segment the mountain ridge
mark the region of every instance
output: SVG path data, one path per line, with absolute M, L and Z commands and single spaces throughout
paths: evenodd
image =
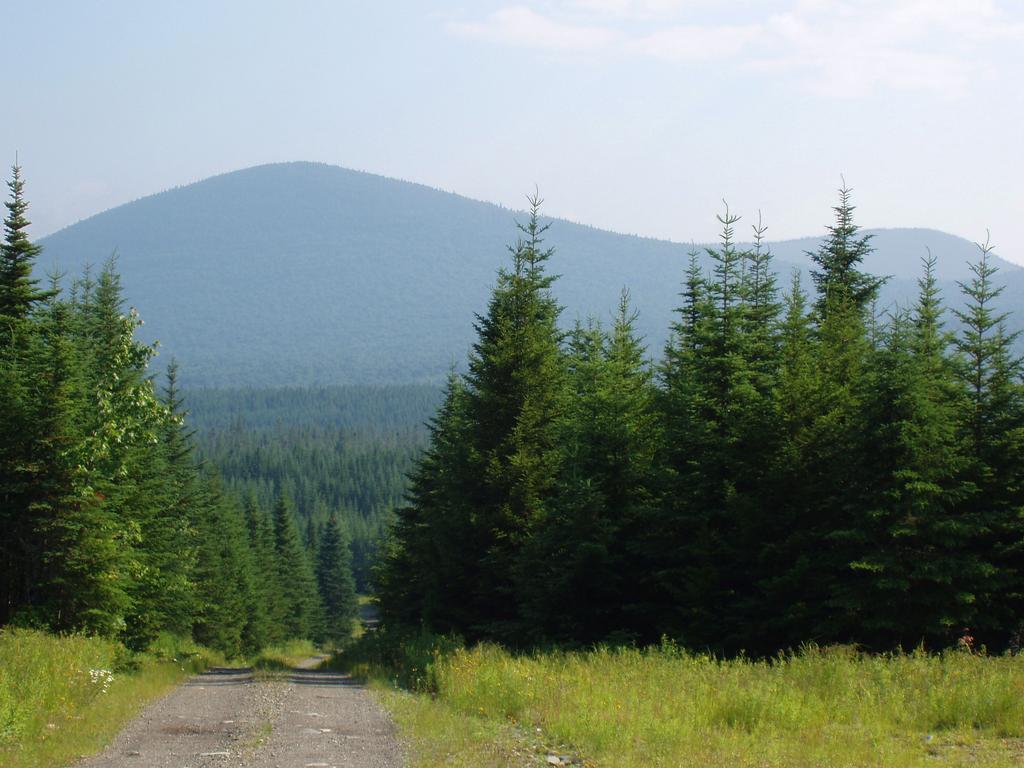
M 183 379 L 192 386 L 367 383 L 436 380 L 464 355 L 472 341 L 473 312 L 482 311 L 497 268 L 504 264 L 523 212 L 420 184 L 321 163 L 272 163 L 220 174 L 116 206 L 42 238 L 41 273 L 56 264 L 74 274 L 117 251 L 127 297 L 147 321 L 144 339 L 163 338 L 166 350 L 183 362 Z M 691 246 L 671 241 L 607 231 L 591 225 L 550 218 L 546 244 L 556 248 L 550 269 L 561 276 L 555 287 L 568 321 L 592 315 L 607 318 L 622 287 L 629 287 L 653 352 L 663 344 Z M 878 249 L 865 263 L 870 272 L 895 275 L 884 294 L 887 303 L 912 296 L 920 260 L 929 246 L 940 260 L 940 276 L 947 293 L 970 274 L 964 263 L 976 255 L 976 246 L 963 239 L 933 229 L 869 230 Z M 771 243 L 779 274 L 808 267 L 804 251 L 814 249 L 817 237 Z M 1001 275 L 1008 280 L 1007 307 L 1024 306 L 1024 269 L 1000 259 Z

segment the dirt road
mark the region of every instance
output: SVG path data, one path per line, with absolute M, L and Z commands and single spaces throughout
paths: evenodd
M 256 680 L 247 669 L 211 669 L 147 708 L 125 728 L 103 753 L 75 764 L 75 768 L 195 768 L 244 766 L 253 768 L 397 768 L 404 765 L 403 753 L 390 722 L 365 689 L 343 674 L 314 669 L 316 658 L 276 680 Z

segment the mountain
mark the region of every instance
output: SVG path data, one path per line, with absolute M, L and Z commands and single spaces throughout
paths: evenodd
M 131 202 L 77 223 L 43 239 L 40 273 L 57 267 L 74 275 L 116 253 L 127 296 L 146 321 L 141 336 L 161 341 L 161 360 L 178 357 L 188 386 L 266 386 L 438 380 L 454 364 L 461 364 L 473 339 L 473 313 L 483 311 L 498 267 L 508 263 L 507 245 L 516 241 L 518 212 L 415 184 L 316 163 L 285 163 L 232 172 Z M 641 314 L 640 326 L 655 354 L 663 346 L 691 246 L 611 232 L 561 220 L 551 220 L 546 242 L 557 250 L 550 263 L 567 323 L 586 315 L 608 318 L 622 287 L 628 287 Z M 936 255 L 947 296 L 955 297 L 955 280 L 967 277 L 966 261 L 976 259 L 977 247 L 965 240 L 930 229 L 873 230 L 875 249 L 867 265 L 875 273 L 892 275 L 884 301 L 909 301 L 927 247 Z M 806 268 L 815 237 L 772 244 L 780 274 Z M 1024 307 L 1024 269 L 1003 262 L 1000 276 L 1010 284 L 1003 298 L 1006 308 Z

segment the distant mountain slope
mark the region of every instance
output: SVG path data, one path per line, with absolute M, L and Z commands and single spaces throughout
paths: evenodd
M 195 386 L 400 382 L 440 378 L 453 362 L 460 363 L 473 339 L 473 313 L 483 310 L 498 267 L 507 263 L 506 245 L 516 239 L 515 212 L 423 186 L 321 164 L 289 163 L 250 168 L 153 195 L 84 220 L 44 239 L 40 271 L 58 266 L 76 275 L 85 263 L 99 264 L 115 250 L 128 297 L 146 319 L 145 338 L 160 338 L 162 359 L 175 355 L 182 363 L 185 383 Z M 690 246 L 614 233 L 555 219 L 546 238 L 557 249 L 550 268 L 562 276 L 555 286 L 568 321 L 591 314 L 607 318 L 622 286 L 628 286 L 641 313 L 641 328 L 655 352 L 663 344 Z M 876 251 L 868 267 L 896 278 L 886 291 L 889 299 L 910 297 L 926 246 L 939 258 L 940 276 L 947 282 L 966 276 L 965 262 L 976 257 L 976 248 L 965 240 L 932 230 L 883 230 L 875 232 Z M 804 266 L 816 239 L 772 243 L 780 273 Z M 1024 306 L 1024 271 L 1006 263 L 1002 275 L 1013 283 L 1004 298 L 1007 307 Z

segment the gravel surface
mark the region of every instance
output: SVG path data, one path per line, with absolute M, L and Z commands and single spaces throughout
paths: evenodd
M 280 679 L 254 680 L 249 669 L 210 669 L 150 706 L 131 722 L 102 754 L 77 763 L 75 768 L 202 768 L 222 766 L 258 768 L 399 768 L 405 764 L 403 752 L 388 718 L 363 687 L 344 674 L 313 669 L 321 659 L 311 659 Z

